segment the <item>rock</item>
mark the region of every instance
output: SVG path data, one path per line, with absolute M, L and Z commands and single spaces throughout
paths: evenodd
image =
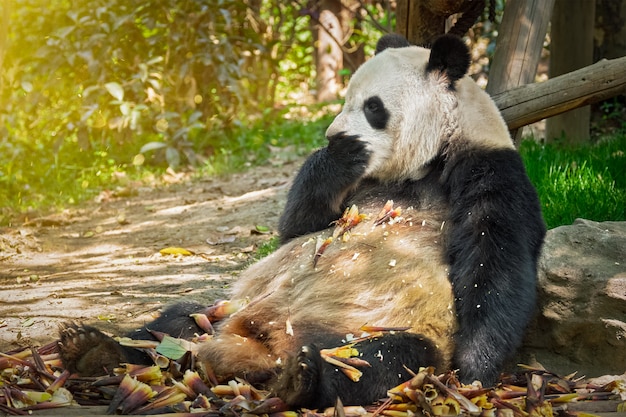
M 562 226 L 548 231 L 545 241 L 539 267 L 539 296 L 537 317 L 530 327 L 518 360 L 524 363 L 538 362 L 549 370 L 565 376 L 577 370 L 579 376 L 585 375 L 589 377 L 611 374 L 622 374 L 626 369 L 626 222 L 596 222 L 578 219 L 570 226 Z

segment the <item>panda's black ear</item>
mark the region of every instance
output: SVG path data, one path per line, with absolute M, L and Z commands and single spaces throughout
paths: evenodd
M 427 72 L 435 71 L 440 71 L 446 74 L 452 87 L 455 81 L 463 77 L 468 70 L 470 63 L 470 56 L 468 48 L 460 38 L 452 35 L 443 35 L 436 40 L 432 46 L 429 61 L 426 68 Z
M 410 44 L 406 38 L 401 35 L 397 34 L 386 34 L 382 37 L 381 37 L 377 43 L 375 54 L 377 54 L 388 48 L 400 48 L 410 46 Z

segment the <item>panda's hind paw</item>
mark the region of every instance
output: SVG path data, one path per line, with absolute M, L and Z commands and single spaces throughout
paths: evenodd
M 114 367 L 118 367 L 120 363 L 124 361 L 125 356 L 121 347 L 115 340 L 93 327 L 84 325 L 78 325 L 74 323 L 66 323 L 61 325 L 59 331 L 60 339 L 58 343 L 58 351 L 65 369 L 83 376 L 98 376 L 105 375 L 112 372 Z
M 308 345 L 302 347 L 298 355 L 288 360 L 276 385 L 275 390 L 277 395 L 286 403 L 293 406 L 300 406 L 304 407 L 316 400 L 322 365 L 322 359 L 319 351 L 314 345 Z
M 306 392 L 314 391 L 317 385 L 319 377 L 320 367 L 319 361 L 321 358 L 319 351 L 313 346 L 303 346 L 296 359 L 297 365 L 297 376 L 300 388 L 301 391 Z

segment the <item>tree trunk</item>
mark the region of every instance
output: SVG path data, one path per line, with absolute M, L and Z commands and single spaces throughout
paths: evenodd
M 357 12 L 360 8 L 361 4 L 359 0 L 341 0 L 342 6 L 342 11 L 340 14 L 340 19 L 344 36 L 358 31 L 362 31 L 362 22 L 360 18 L 357 18 Z M 352 74 L 365 62 L 365 51 L 363 43 L 360 43 L 356 45 L 349 44 L 346 42 L 342 45 L 343 53 L 343 58 L 344 68 L 349 69 Z M 348 39 L 341 39 L 346 41 Z
M 341 88 L 341 80 L 338 72 L 343 68 L 343 52 L 340 44 L 344 36 L 340 19 L 339 17 L 342 10 L 342 6 L 340 0 L 323 0 L 319 2 L 319 22 L 314 28 L 315 40 L 316 62 L 316 74 L 317 93 L 316 97 L 318 101 L 328 101 L 337 99 L 338 93 Z
M 537 68 L 555 0 L 509 0 L 506 4 L 496 43 L 494 57 L 490 65 L 489 78 L 486 90 L 491 96 L 516 87 L 534 82 Z M 521 131 L 512 130 L 511 135 L 517 145 L 521 135 Z
M 551 32 L 550 61 L 550 67 L 549 74 L 550 78 L 558 76 L 581 68 L 593 62 L 593 35 L 595 19 L 595 1 L 585 0 L 556 0 L 553 13 Z M 588 106 L 548 119 L 546 123 L 546 141 L 562 138 L 568 143 L 581 143 L 589 140 L 590 108 Z
M 396 11 L 396 32 L 404 35 L 411 44 L 429 46 L 439 36 L 445 33 L 446 25 L 446 19 L 451 15 L 465 11 L 473 1 L 482 1 L 480 0 L 397 0 Z
M 611 59 L 618 58 L 626 55 L 626 0 L 597 0 L 596 5 L 595 24 L 594 63 L 602 58 Z

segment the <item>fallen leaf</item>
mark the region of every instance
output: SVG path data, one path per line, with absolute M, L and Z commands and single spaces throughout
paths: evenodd
M 167 247 L 169 248 L 164 248 L 159 251 L 161 255 L 176 255 L 189 256 L 194 254 L 194 253 L 186 249 L 178 247 Z
M 190 350 L 190 342 L 181 339 L 177 339 L 166 335 L 156 349 L 156 352 L 171 359 L 176 360 L 180 359 L 184 355 Z
M 22 322 L 21 325 L 23 327 L 28 327 L 32 326 L 35 322 L 36 318 L 32 317 L 31 317 Z
M 229 235 L 227 236 L 223 236 L 219 237 L 216 239 L 207 238 L 206 241 L 209 245 L 216 245 L 230 243 L 234 242 L 236 240 L 236 236 L 234 235 Z
M 252 230 L 253 233 L 262 234 L 266 234 L 270 233 L 270 228 L 266 226 L 257 225 L 254 227 L 256 228 Z

